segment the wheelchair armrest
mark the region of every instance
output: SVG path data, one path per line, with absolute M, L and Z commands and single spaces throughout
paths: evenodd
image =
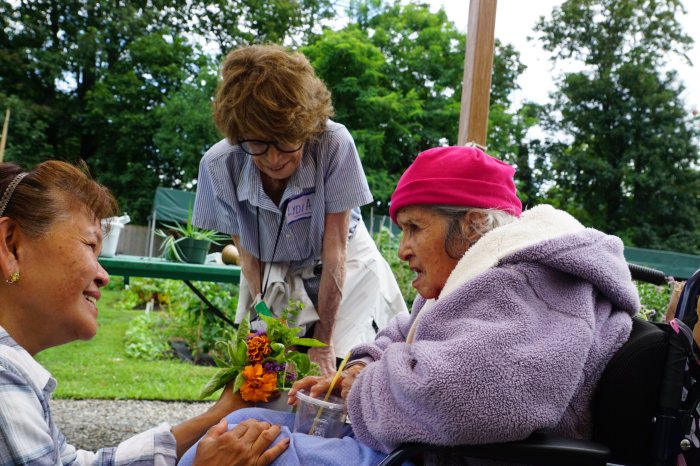
M 467 458 L 477 458 L 526 464 L 546 466 L 559 466 L 565 464 L 569 466 L 604 466 L 610 455 L 610 450 L 604 445 L 588 440 L 579 440 L 544 434 L 536 433 L 521 441 L 493 444 L 449 446 L 439 446 L 424 444 L 412 443 L 399 446 L 382 461 L 379 466 L 400 465 L 405 460 L 419 456 L 429 452 L 438 455 L 456 455 Z

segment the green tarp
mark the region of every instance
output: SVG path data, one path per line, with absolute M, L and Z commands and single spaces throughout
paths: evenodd
M 182 223 L 186 222 L 189 208 L 194 205 L 195 193 L 168 188 L 157 188 L 154 197 L 154 201 L 152 213 L 152 217 L 159 221 L 177 222 Z
M 700 256 L 674 252 L 631 247 L 624 247 L 624 254 L 627 261 L 636 264 L 648 267 L 662 271 L 667 276 L 672 276 L 679 280 L 685 280 L 691 277 L 700 267 Z
M 153 206 L 149 220 L 149 227 L 148 250 L 149 256 L 153 257 L 153 252 L 155 240 L 155 230 L 157 222 L 174 222 L 183 223 L 187 221 L 189 208 L 194 205 L 195 193 L 191 192 L 167 188 L 157 188 L 155 192 Z

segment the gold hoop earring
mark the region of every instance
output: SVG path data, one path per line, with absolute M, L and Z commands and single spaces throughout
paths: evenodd
M 19 281 L 20 277 L 20 273 L 17 271 L 12 273 L 11 273 L 9 278 L 6 281 L 6 283 L 11 284 L 13 284 Z

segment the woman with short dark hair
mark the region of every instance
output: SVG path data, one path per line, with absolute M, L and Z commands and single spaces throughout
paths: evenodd
M 108 283 L 110 277 L 98 261 L 103 239 L 100 220 L 117 214 L 117 203 L 108 190 L 90 178 L 86 170 L 58 161 L 45 161 L 29 172 L 12 163 L 0 163 L 0 309 L 0 465 L 128 465 L 145 464 L 162 466 L 173 465 L 182 454 L 209 429 L 201 444 L 197 459 L 212 464 L 239 464 L 270 464 L 286 447 L 284 440 L 267 449 L 279 434 L 279 427 L 251 419 L 228 433 L 221 419 L 230 411 L 249 405 L 228 387 L 217 402 L 202 414 L 172 427 L 165 423 L 131 438 L 114 447 L 92 452 L 77 449 L 69 443 L 54 422 L 50 408 L 50 400 L 57 381 L 33 357 L 45 349 L 75 341 L 91 339 L 96 333 L 100 289 Z

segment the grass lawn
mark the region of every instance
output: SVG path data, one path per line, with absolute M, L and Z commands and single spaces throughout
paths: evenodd
M 197 366 L 176 360 L 168 361 L 146 361 L 134 359 L 127 356 L 123 347 L 123 339 L 128 323 L 142 311 L 126 311 L 118 308 L 118 291 L 103 291 L 103 297 L 99 303 L 99 327 L 96 337 L 86 342 L 78 341 L 46 350 L 37 355 L 37 359 L 51 372 L 58 382 L 55 398 L 95 399 L 201 400 L 198 395 L 201 388 L 217 369 L 211 367 Z M 211 399 L 219 398 L 216 393 Z

